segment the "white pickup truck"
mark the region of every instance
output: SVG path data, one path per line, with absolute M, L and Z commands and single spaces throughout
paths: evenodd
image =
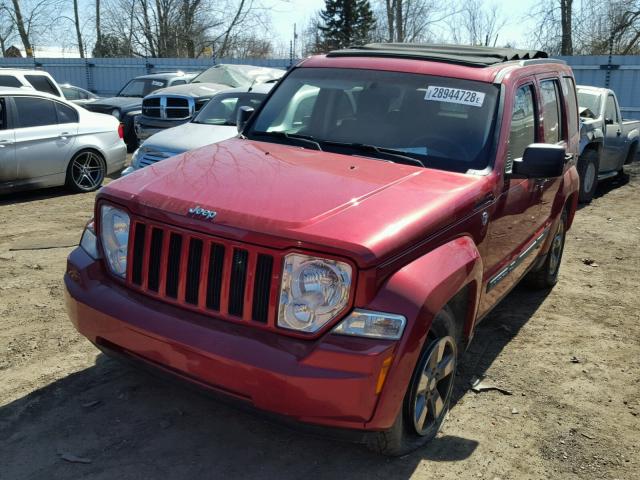
M 580 152 L 578 167 L 581 185 L 579 195 L 580 202 L 587 203 L 592 199 L 599 181 L 618 176 L 623 172 L 623 166 L 632 162 L 637 151 L 640 132 L 640 120 L 623 120 L 615 92 L 609 89 L 587 86 L 577 86 L 577 92 L 580 116 L 582 123 L 581 131 Z

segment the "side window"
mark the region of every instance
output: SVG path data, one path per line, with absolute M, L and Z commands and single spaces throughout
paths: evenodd
M 563 91 L 563 95 L 566 100 L 568 109 L 567 113 L 568 121 L 568 128 L 570 133 L 576 132 L 579 128 L 578 119 L 578 111 L 576 95 L 575 83 L 572 77 L 563 77 L 562 81 Z
M 18 116 L 18 128 L 35 127 L 49 125 L 54 125 L 58 123 L 57 118 L 56 109 L 53 101 L 34 97 L 21 97 L 19 96 L 14 98 Z
M 545 80 L 540 83 L 540 87 L 542 103 L 544 128 L 545 143 L 554 144 L 560 142 L 563 138 L 562 126 L 561 125 L 562 117 L 558 84 L 556 80 Z
M 49 79 L 49 78 L 43 75 L 24 75 L 27 80 L 36 90 L 52 94 L 52 95 L 59 96 L 58 91 Z
M 606 102 L 605 113 L 605 119 L 611 119 L 615 123 L 619 122 L 615 101 L 613 95 L 608 95 Z
M 71 106 L 65 105 L 61 103 L 55 102 L 57 112 L 58 122 L 59 124 L 72 123 L 78 123 L 79 119 L 78 118 L 78 114 Z
M 62 90 L 65 98 L 68 100 L 76 100 L 80 98 L 79 91 L 73 88 L 69 87 L 61 87 Z
M 526 85 L 518 89 L 515 96 L 512 113 L 508 151 L 508 160 L 507 171 L 511 171 L 511 166 L 514 160 L 522 157 L 526 148 L 531 144 L 535 142 L 536 131 L 535 110 L 533 93 L 533 89 L 531 85 Z
M 15 77 L 10 75 L 0 75 L 0 86 L 9 87 L 19 88 L 23 86 L 22 85 L 20 81 Z

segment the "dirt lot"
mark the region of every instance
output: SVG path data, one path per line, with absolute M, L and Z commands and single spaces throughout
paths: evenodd
M 484 323 L 466 356 L 456 390 L 456 402 L 440 437 L 425 449 L 395 460 L 377 457 L 360 446 L 310 436 L 216 402 L 190 390 L 155 379 L 104 357 L 70 326 L 63 305 L 62 276 L 66 257 L 92 210 L 93 194 L 70 195 L 61 190 L 17 195 L 0 201 L 0 479 L 90 478 L 95 479 L 186 478 L 339 478 L 626 479 L 640 479 L 640 213 L 640 164 L 633 165 L 626 180 L 602 185 L 593 204 L 580 210 L 568 239 L 559 285 L 548 295 L 516 289 Z M 475 393 L 469 389 L 472 377 L 483 376 L 512 395 L 494 391 Z

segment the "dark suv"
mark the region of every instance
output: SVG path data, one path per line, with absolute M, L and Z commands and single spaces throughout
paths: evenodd
M 184 85 L 197 75 L 193 73 L 184 73 L 179 72 L 162 73 L 143 75 L 130 80 L 114 97 L 103 98 L 84 106 L 88 110 L 112 115 L 122 122 L 124 126 L 124 139 L 129 151 L 133 151 L 137 147 L 138 143 L 134 127 L 134 118 L 141 113 L 142 101 L 143 97 L 159 89 L 171 86 Z

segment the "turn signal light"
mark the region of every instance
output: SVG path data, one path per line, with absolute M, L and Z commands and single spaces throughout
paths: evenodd
M 118 126 L 118 134 L 120 139 L 123 139 L 124 137 L 124 128 L 122 123 L 121 122 Z

